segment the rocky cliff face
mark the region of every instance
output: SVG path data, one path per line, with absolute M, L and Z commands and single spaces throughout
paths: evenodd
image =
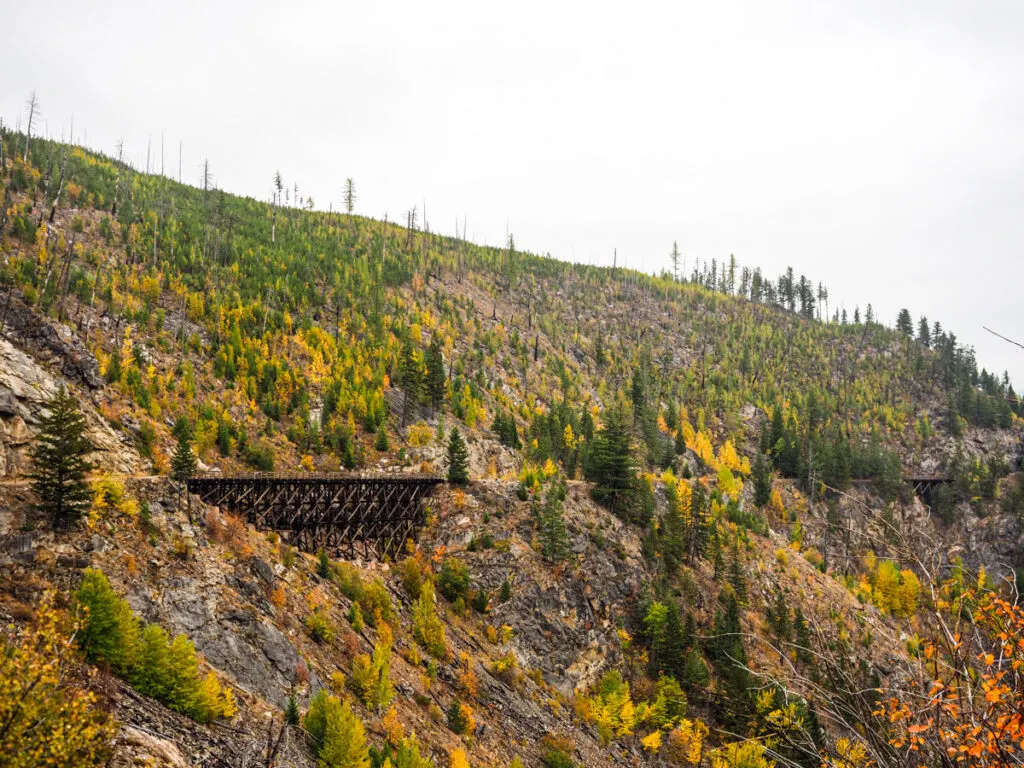
M 61 386 L 69 387 L 81 397 L 88 420 L 88 435 L 98 450 L 89 458 L 103 468 L 120 473 L 137 473 L 143 465 L 131 440 L 125 433 L 116 431 L 97 411 L 104 398 L 96 360 L 69 328 L 39 317 L 17 298 L 8 304 L 3 332 L 0 336 L 0 476 L 17 477 L 29 469 L 27 451 L 47 403 Z

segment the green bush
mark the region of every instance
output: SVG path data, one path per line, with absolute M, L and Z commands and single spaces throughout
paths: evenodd
M 465 600 L 468 596 L 470 580 L 468 567 L 462 562 L 455 558 L 446 558 L 443 562 L 438 578 L 438 586 L 443 596 L 450 602 L 454 602 L 461 597 Z
M 306 618 L 306 626 L 311 638 L 318 643 L 325 643 L 330 642 L 333 638 L 335 633 L 334 626 L 318 607 Z

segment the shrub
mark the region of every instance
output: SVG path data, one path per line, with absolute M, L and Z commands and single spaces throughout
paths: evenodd
M 447 724 L 450 730 L 458 735 L 462 735 L 471 732 L 475 729 L 475 721 L 473 717 L 472 710 L 469 706 L 455 698 L 446 713 L 446 718 Z
M 88 768 L 107 764 L 116 725 L 96 702 L 94 695 L 73 684 L 72 670 L 64 660 L 71 656 L 71 640 L 61 629 L 61 618 L 53 606 L 53 593 L 44 596 L 33 623 L 14 644 L 0 642 L 0 706 L 0 756 L 0 762 L 11 768 L 30 768 L 37 766 L 73 765 Z
M 390 679 L 390 637 L 387 642 L 379 642 L 375 645 L 372 657 L 366 654 L 360 654 L 355 657 L 351 674 L 347 681 L 348 687 L 368 709 L 379 710 L 388 705 L 395 695 Z
M 409 426 L 407 431 L 407 435 L 410 445 L 417 447 L 421 447 L 429 444 L 433 435 L 433 430 L 425 423 L 420 422 Z
M 320 549 L 317 555 L 317 567 L 316 572 L 321 578 L 330 579 L 332 575 L 332 570 L 330 560 L 324 549 Z
M 511 685 L 517 680 L 517 669 L 518 665 L 516 656 L 510 652 L 495 661 L 491 666 L 491 672 L 497 677 L 502 680 L 507 684 Z
M 336 697 L 321 688 L 313 698 L 303 724 L 313 740 L 314 748 L 320 768 L 369 768 L 370 763 L 363 724 L 352 711 L 347 701 L 343 703 Z
M 479 683 L 478 678 L 473 667 L 473 661 L 467 652 L 460 652 L 459 657 L 462 668 L 459 673 L 458 682 L 459 686 L 464 693 L 472 698 L 478 696 Z
M 413 607 L 413 634 L 416 641 L 429 653 L 436 658 L 443 659 L 447 654 L 446 637 L 443 623 L 437 615 L 434 600 L 434 589 L 431 583 L 427 582 L 423 587 L 420 595 Z
M 333 626 L 327 617 L 323 614 L 322 610 L 318 607 L 307 617 L 306 626 L 311 638 L 318 643 L 330 642 L 334 638 L 335 631 Z
M 489 601 L 490 599 L 488 594 L 484 589 L 478 589 L 475 593 L 472 600 L 472 608 L 483 615 L 488 612 L 490 606 Z
M 398 566 L 399 574 L 404 588 L 409 595 L 413 600 L 417 600 L 420 596 L 424 583 L 428 578 L 427 571 L 420 558 L 415 556 L 410 556 L 401 561 Z
M 461 597 L 465 600 L 469 591 L 470 577 L 468 567 L 461 561 L 455 558 L 446 558 L 443 562 L 438 578 L 438 586 L 443 596 L 451 602 L 454 602 Z
M 352 628 L 355 632 L 362 632 L 364 625 L 364 621 L 359 602 L 354 602 L 351 607 L 346 617 Z
M 576 768 L 574 763 L 569 754 L 573 747 L 571 742 L 567 739 L 554 736 L 549 734 L 542 739 L 542 756 L 541 761 L 546 768 Z

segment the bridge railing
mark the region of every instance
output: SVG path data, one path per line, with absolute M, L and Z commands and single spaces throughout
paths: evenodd
M 288 481 L 303 480 L 307 481 L 334 480 L 380 480 L 403 481 L 410 480 L 442 483 L 446 481 L 443 476 L 426 473 L 394 472 L 381 471 L 373 472 L 351 472 L 339 471 L 337 472 L 269 472 L 231 473 L 211 472 L 197 473 L 191 476 L 188 480 L 275 480 Z

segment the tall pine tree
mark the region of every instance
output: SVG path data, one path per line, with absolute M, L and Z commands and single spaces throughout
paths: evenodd
M 546 494 L 544 502 L 539 512 L 538 519 L 539 536 L 542 554 L 549 562 L 557 562 L 566 558 L 569 553 L 569 539 L 563 511 L 563 501 L 565 497 L 565 488 L 562 484 L 551 485 Z
M 420 395 L 422 387 L 422 368 L 412 341 L 407 339 L 403 346 L 400 363 L 400 372 L 401 383 L 404 393 L 402 411 L 402 424 L 403 428 L 411 415 Z
M 468 450 L 464 439 L 459 429 L 456 427 L 452 429 L 447 451 L 448 465 L 447 479 L 450 484 L 464 484 L 468 482 Z
M 29 476 L 32 482 L 32 487 L 38 498 L 37 509 L 51 516 L 55 528 L 68 526 L 77 520 L 89 507 L 92 495 L 84 477 L 92 467 L 85 457 L 95 448 L 85 434 L 85 419 L 72 395 L 63 386 L 47 406 L 48 412 L 43 418 L 40 431 L 30 451 L 33 469 Z
M 196 457 L 193 451 L 190 430 L 186 428 L 179 430 L 176 449 L 172 459 L 172 476 L 175 481 L 182 482 L 187 480 L 195 474 L 197 463 Z
M 607 412 L 605 424 L 596 433 L 589 464 L 588 478 L 596 483 L 592 493 L 596 501 L 605 505 L 616 515 L 632 521 L 636 486 L 635 479 L 636 472 L 632 454 L 632 446 L 625 415 L 620 408 Z

